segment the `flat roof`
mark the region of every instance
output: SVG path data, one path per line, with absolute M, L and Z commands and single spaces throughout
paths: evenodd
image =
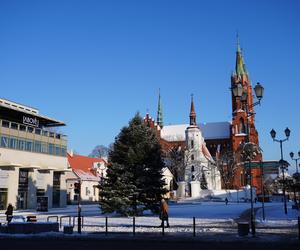
M 30 107 L 14 102 L 10 101 L 6 99 L 0 98 L 0 107 L 4 112 L 7 116 L 12 115 L 13 118 L 13 114 L 28 115 L 38 118 L 40 122 L 40 124 L 46 127 L 64 126 L 66 125 L 64 122 L 45 116 L 39 114 L 39 110 L 35 108 Z

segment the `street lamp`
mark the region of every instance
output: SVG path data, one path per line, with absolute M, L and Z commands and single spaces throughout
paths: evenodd
M 246 142 L 250 142 L 250 131 L 248 122 L 248 118 L 249 118 L 255 114 L 254 112 L 250 111 L 254 106 L 259 105 L 264 94 L 264 87 L 258 82 L 254 88 L 254 90 L 256 97 L 258 101 L 249 106 L 248 101 L 247 103 L 248 94 L 244 89 L 244 88 L 241 83 L 236 84 L 231 88 L 233 96 L 236 98 L 240 98 L 240 100 L 243 104 L 246 110 L 245 111 L 247 115 L 247 120 L 246 118 L 247 124 L 247 135 Z M 255 235 L 255 221 L 254 216 L 255 218 L 253 203 L 253 197 L 252 178 L 251 163 L 251 159 L 249 156 L 249 164 L 248 166 L 250 170 L 248 171 L 249 175 L 248 174 L 250 185 L 251 212 L 250 214 L 251 232 L 254 237 Z
M 276 139 L 276 132 L 273 128 L 270 132 L 271 138 L 272 136 L 273 141 L 281 143 L 280 144 L 281 158 L 279 162 L 280 163 L 280 167 L 282 171 L 283 179 L 283 190 L 284 206 L 284 210 L 286 215 L 287 213 L 287 205 L 285 193 L 285 181 L 284 170 L 287 169 L 287 165 L 283 159 L 283 154 L 282 143 L 288 140 L 291 132 L 289 128 L 286 128 L 284 132 L 285 132 L 286 138 L 284 139 Z
M 290 155 L 291 159 L 295 161 L 296 165 L 296 173 L 298 173 L 298 161 L 300 158 L 300 150 L 298 153 L 299 158 L 294 158 L 294 153 L 292 152 L 290 152 Z

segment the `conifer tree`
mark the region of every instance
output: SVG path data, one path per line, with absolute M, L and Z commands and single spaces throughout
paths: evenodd
M 139 114 L 136 114 L 129 123 L 129 127 L 124 127 L 116 138 L 113 147 L 109 154 L 109 164 L 107 172 L 107 176 L 100 188 L 100 203 L 103 213 L 109 213 L 116 212 L 123 215 L 139 215 L 145 210 L 149 209 L 154 212 L 158 212 L 159 202 L 162 196 L 167 191 L 163 188 L 164 182 L 162 179 L 162 169 L 164 165 L 161 155 L 161 149 L 159 143 L 153 130 L 145 125 Z

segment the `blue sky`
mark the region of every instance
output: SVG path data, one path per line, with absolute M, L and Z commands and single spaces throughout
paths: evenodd
M 285 159 L 289 159 L 289 151 L 300 151 L 300 130 L 299 126 L 300 88 L 299 60 L 300 42 L 300 2 L 295 0 L 207 1 L 168 1 L 164 0 L 138 1 L 112 0 L 108 1 L 76 0 L 27 1 L 1 0 L 0 5 L 0 69 L 1 97 L 39 108 L 42 114 L 65 121 L 69 125 L 61 130 L 69 136 L 69 147 L 82 154 L 89 154 L 95 145 L 100 144 L 109 145 L 121 129 L 138 110 L 143 116 L 147 110 L 156 117 L 158 88 L 161 89 L 165 124 L 175 124 L 188 122 L 190 94 L 194 94 L 198 122 L 227 121 L 231 119 L 230 76 L 235 65 L 236 35 L 238 30 L 246 63 L 253 85 L 259 81 L 265 86 L 265 96 L 260 107 L 255 108 L 257 112 L 256 123 L 265 160 L 280 159 L 279 145 L 270 138 L 269 132 L 273 127 L 280 137 L 284 137 L 284 130 L 287 126 L 292 130 L 290 140 L 284 144 Z

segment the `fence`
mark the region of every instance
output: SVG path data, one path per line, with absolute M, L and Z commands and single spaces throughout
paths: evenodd
M 81 224 L 82 230 L 87 233 L 106 234 L 104 235 L 119 233 L 126 233 L 134 235 L 143 233 L 144 234 L 152 234 L 165 236 L 166 235 L 179 234 L 193 237 L 205 235 L 215 235 L 220 234 L 233 235 L 237 235 L 238 229 L 237 223 L 233 220 L 222 220 L 202 219 L 194 217 L 188 218 L 169 218 L 170 227 L 166 228 L 163 224 L 161 228 L 161 222 L 158 218 L 148 217 L 114 217 L 92 216 L 82 216 L 81 219 L 82 223 Z M 262 235 L 269 234 L 281 236 L 285 234 L 294 237 L 298 237 L 300 240 L 300 217 L 298 217 L 297 224 L 290 226 L 272 226 L 256 225 L 256 231 L 257 235 Z M 58 216 L 54 215 L 48 216 L 41 216 L 37 215 L 38 222 L 45 221 L 49 222 L 50 221 L 59 222 L 60 228 L 67 226 L 73 226 L 76 231 L 78 216 Z M 6 216 L 0 216 L 0 223 L 6 223 Z

